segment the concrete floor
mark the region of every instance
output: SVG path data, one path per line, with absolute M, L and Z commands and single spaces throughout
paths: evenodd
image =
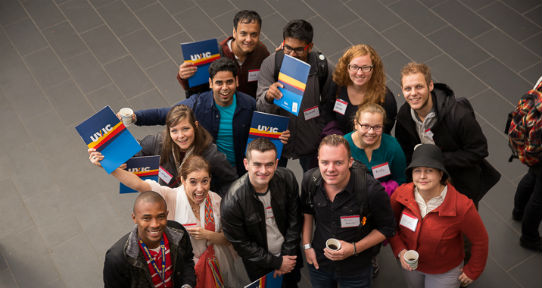
M 134 195 L 119 195 L 117 181 L 89 163 L 85 146 L 73 127 L 108 104 L 115 110 L 127 106 L 137 109 L 169 106 L 185 97 L 174 76 L 181 60 L 179 43 L 216 37 L 220 40 L 231 33 L 233 16 L 239 9 L 255 9 L 263 16 L 262 39 L 269 49 L 282 42 L 281 29 L 289 19 L 303 18 L 311 22 L 315 29 L 314 43 L 334 64 L 348 46 L 360 43 L 371 44 L 383 58 L 388 85 L 397 96 L 398 104 L 404 103 L 399 88 L 399 69 L 411 60 L 427 63 L 432 69 L 435 80 L 448 83 L 457 94 L 470 99 L 489 143 L 489 160 L 504 176 L 480 203 L 480 213 L 490 235 L 490 254 L 485 272 L 471 287 L 542 287 L 542 256 L 519 247 L 520 224 L 510 219 L 515 187 L 527 168 L 517 161 L 508 163 L 509 149 L 503 132 L 506 115 L 524 92 L 530 89 L 542 72 L 542 3 L 537 0 L 422 0 L 340 1 L 310 0 L 223 1 L 201 0 L 1 0 L 0 5 L 0 147 L 4 152 L 0 156 L 0 287 L 101 287 L 104 252 L 122 235 L 132 228 L 130 213 Z M 403 285 L 402 275 L 388 247 L 379 255 L 382 268 L 374 287 L 399 287 Z M 158 131 L 159 127 L 130 127 L 137 138 Z M 297 161 L 290 161 L 290 167 L 301 175 Z M 301 287 L 309 286 L 305 273 Z

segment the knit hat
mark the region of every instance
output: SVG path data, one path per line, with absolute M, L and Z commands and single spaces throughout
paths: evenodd
M 411 170 L 416 167 L 426 167 L 438 169 L 444 173 L 443 177 L 447 178 L 448 174 L 443 163 L 443 156 L 441 151 L 436 145 L 432 144 L 420 144 L 415 147 L 410 165 L 406 169 L 406 174 L 411 174 Z

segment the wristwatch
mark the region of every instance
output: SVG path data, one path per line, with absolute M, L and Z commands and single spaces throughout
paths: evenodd
M 312 248 L 311 244 L 309 242 L 308 244 L 304 244 L 303 246 L 304 250 L 307 250 Z

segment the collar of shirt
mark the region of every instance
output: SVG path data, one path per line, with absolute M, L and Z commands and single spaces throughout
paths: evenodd
M 412 109 L 410 110 L 412 118 L 415 123 L 418 134 L 422 144 L 435 144 L 432 136 L 425 132 L 433 127 L 437 120 L 436 113 L 433 107 L 432 109 L 426 116 L 422 122 L 416 112 Z
M 425 202 L 425 201 L 419 192 L 417 188 L 414 189 L 414 193 L 415 199 L 419 207 L 422 218 L 423 218 L 430 212 L 438 207 L 444 202 L 447 192 L 447 187 L 446 185 L 440 194 L 441 195 L 431 198 L 429 201 Z
M 329 203 L 330 207 L 334 210 L 341 206 L 352 197 L 355 190 L 354 191 L 353 175 L 351 174 L 348 182 L 345 188 L 336 195 L 333 202 L 332 203 L 328 196 L 325 189 L 324 181 L 322 178 L 322 185 L 320 186 L 320 190 L 325 200 Z

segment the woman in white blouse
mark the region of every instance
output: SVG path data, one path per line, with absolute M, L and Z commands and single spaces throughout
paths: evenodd
M 208 164 L 201 156 L 191 155 L 184 162 L 179 170 L 179 174 L 182 185 L 176 188 L 161 185 L 153 180 L 143 180 L 136 175 L 120 168 L 115 169 L 111 174 L 125 185 L 140 192 L 152 190 L 160 194 L 166 201 L 168 209 L 168 220 L 177 221 L 185 227 L 189 233 L 194 255 L 195 268 L 198 279 L 198 287 L 210 287 L 210 282 L 202 283 L 205 279 L 209 280 L 213 278 L 200 276 L 203 270 L 209 272 L 207 268 L 209 258 L 216 258 L 224 284 L 228 287 L 241 287 L 249 282 L 243 265 L 238 265 L 241 261 L 223 234 L 220 222 L 220 207 L 221 197 L 214 192 L 209 191 L 211 178 Z M 99 152 L 89 148 L 90 160 L 95 165 L 100 166 L 100 162 L 105 157 Z M 200 258 L 206 252 L 204 261 L 199 262 Z

